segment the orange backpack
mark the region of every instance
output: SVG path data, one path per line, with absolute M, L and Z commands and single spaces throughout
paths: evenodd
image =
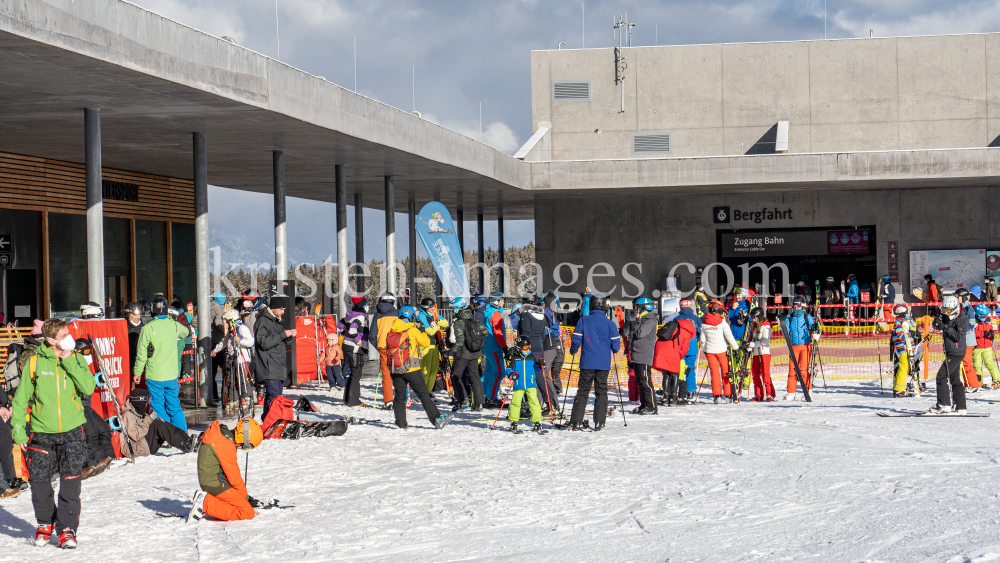
M 412 354 L 410 348 L 410 340 L 406 331 L 399 332 L 393 331 L 389 332 L 386 338 L 386 347 L 389 354 L 388 366 L 391 374 L 404 374 L 414 369 L 419 369 L 421 365 L 419 354 Z

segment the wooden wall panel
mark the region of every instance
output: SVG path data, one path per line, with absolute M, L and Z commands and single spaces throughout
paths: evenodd
M 0 153 L 0 207 L 8 208 L 80 214 L 86 211 L 85 165 L 6 153 Z M 138 202 L 104 199 L 104 216 L 188 223 L 194 223 L 193 181 L 104 168 L 102 172 L 104 180 L 135 184 L 139 186 Z

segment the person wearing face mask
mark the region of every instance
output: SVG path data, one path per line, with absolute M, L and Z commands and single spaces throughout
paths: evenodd
M 76 344 L 64 320 L 48 319 L 42 326 L 44 341 L 29 360 L 12 404 L 12 424 L 14 441 L 27 454 L 31 470 L 29 479 L 37 526 L 34 543 L 41 546 L 49 542 L 53 533 L 58 534 L 60 547 L 74 549 L 77 545 L 76 535 L 80 514 L 81 473 L 87 454 L 87 448 L 82 427 L 86 421 L 79 395 L 91 395 L 95 388 L 95 380 L 83 355 L 75 352 Z M 60 476 L 59 504 L 57 508 L 50 479 L 57 470 Z M 32 404 L 30 438 L 26 429 L 28 404 Z
M 151 314 L 155 317 L 142 328 L 137 346 L 137 357 L 133 368 L 134 384 L 139 385 L 145 370 L 146 385 L 151 397 L 151 406 L 158 416 L 186 432 L 187 424 L 179 400 L 179 355 L 178 343 L 188 337 L 191 331 L 168 316 L 168 307 L 165 299 L 159 296 L 151 304 Z

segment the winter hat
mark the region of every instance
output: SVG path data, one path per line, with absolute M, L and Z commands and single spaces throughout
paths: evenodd
M 352 303 L 356 306 L 360 305 L 362 306 L 367 303 L 366 302 L 366 298 L 363 296 L 352 296 L 351 299 Z
M 288 303 L 288 297 L 283 295 L 275 295 L 270 298 L 269 305 L 269 309 L 287 309 Z
M 33 323 L 32 335 L 42 335 L 42 327 L 45 322 L 36 318 Z

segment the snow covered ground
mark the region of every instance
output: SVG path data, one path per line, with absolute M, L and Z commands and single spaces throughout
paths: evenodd
M 268 442 L 249 455 L 249 491 L 259 498 L 275 497 L 296 508 L 266 511 L 254 521 L 229 523 L 202 521 L 193 525 L 154 516 L 154 511 L 187 512 L 197 484 L 195 456 L 170 451 L 126 467 L 119 461 L 108 472 L 84 483 L 80 548 L 74 553 L 29 544 L 35 525 L 28 493 L 0 505 L 0 561 L 281 561 L 785 561 L 1000 561 L 1000 450 L 998 427 L 1000 391 L 970 395 L 970 410 L 995 413 L 993 418 L 880 418 L 874 412 L 888 408 L 926 409 L 934 398 L 892 400 L 873 382 L 831 381 L 829 391 L 817 390 L 814 403 L 701 405 L 661 410 L 660 416 L 612 418 L 605 433 L 512 434 L 463 414 L 443 431 L 434 431 L 419 407 L 409 408 L 410 430 L 395 429 L 390 412 L 345 408 L 328 393 L 308 386 L 301 391 L 326 412 L 363 416 L 382 423 L 351 427 L 345 437 Z

